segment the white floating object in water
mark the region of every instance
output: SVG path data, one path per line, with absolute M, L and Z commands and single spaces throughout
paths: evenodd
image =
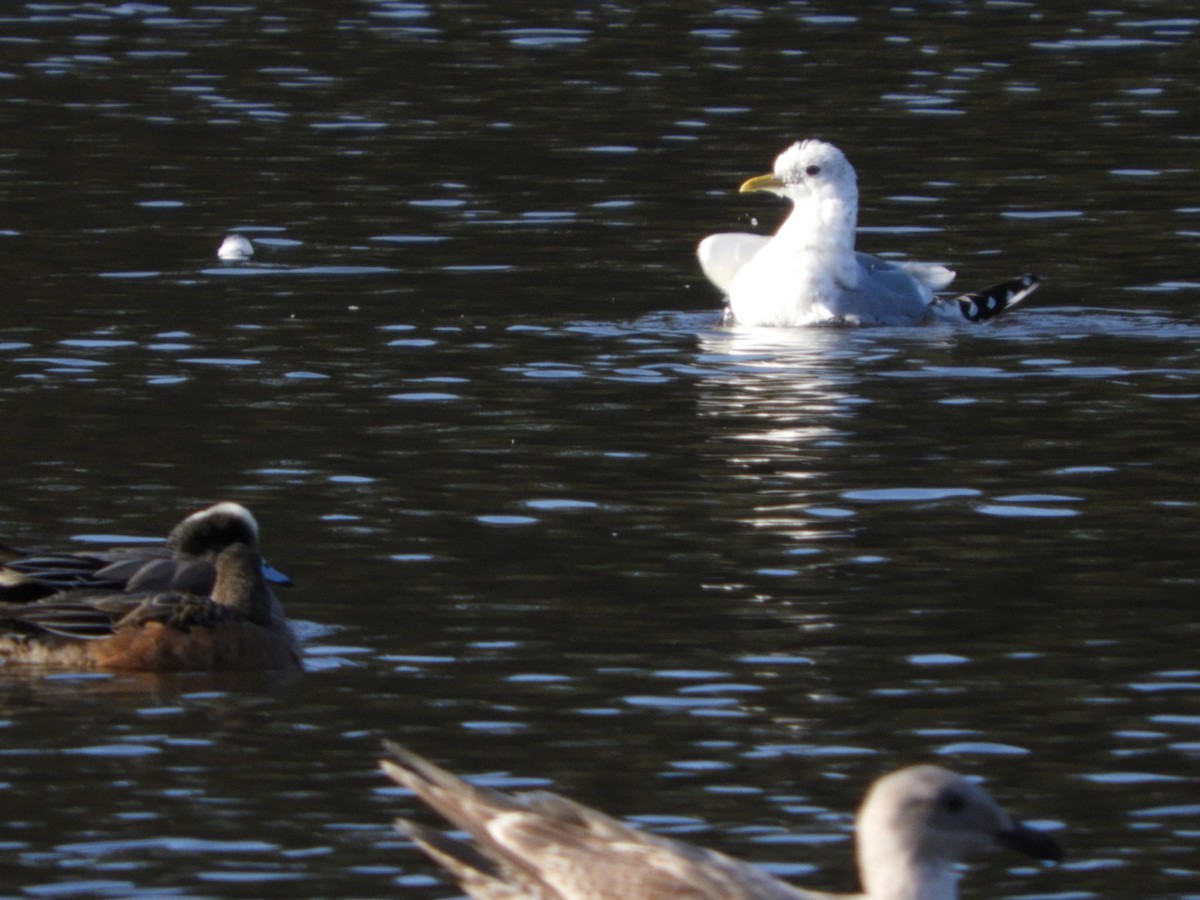
M 224 239 L 218 250 L 217 254 L 220 259 L 236 261 L 251 259 L 254 254 L 253 244 L 246 238 L 237 234 L 231 234 Z

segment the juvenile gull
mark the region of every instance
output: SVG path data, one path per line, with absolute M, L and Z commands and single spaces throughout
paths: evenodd
M 774 237 L 739 232 L 714 234 L 701 241 L 696 252 L 705 275 L 728 296 L 728 321 L 746 325 L 789 327 L 827 323 L 861 325 L 908 325 L 939 321 L 984 321 L 1019 303 L 1038 287 L 1038 277 L 1030 273 L 979 292 L 938 300 L 933 292 L 946 288 L 956 275 L 952 270 L 936 264 L 890 261 L 854 250 L 858 195 L 855 170 L 837 146 L 812 139 L 795 143 L 776 158 L 773 173 L 743 182 L 741 192 L 766 191 L 786 197 L 795 207 Z
M 385 743 L 391 758 L 380 760 L 385 773 L 474 840 L 473 844 L 408 820 L 397 820 L 397 828 L 452 874 L 472 897 L 484 900 L 957 900 L 957 862 L 971 855 L 1008 847 L 1040 859 L 1060 860 L 1062 850 L 1052 838 L 1013 819 L 976 783 L 937 766 L 921 765 L 898 770 L 876 781 L 857 814 L 857 847 L 862 893 L 840 894 L 796 888 L 747 863 L 695 845 L 638 830 L 590 808 L 544 790 L 510 795 L 470 784 L 394 743 Z

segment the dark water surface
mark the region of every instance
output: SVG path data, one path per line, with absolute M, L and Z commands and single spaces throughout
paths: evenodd
M 447 897 L 455 892 L 388 825 L 414 805 L 373 770 L 385 734 L 494 785 L 544 785 L 831 889 L 853 887 L 849 817 L 871 778 L 902 763 L 932 759 L 979 776 L 1020 815 L 1060 831 L 1070 860 L 1052 869 L 1003 858 L 973 866 L 963 896 L 985 898 L 1200 897 L 1200 668 L 1197 619 L 1200 148 L 1194 5 L 1173 3 L 712 4 L 346 2 L 330 3 L 9 3 L 0 7 L 0 249 L 3 253 L 0 394 L 4 455 L 0 539 L 25 546 L 159 537 L 185 512 L 217 499 L 239 499 L 259 515 L 269 557 L 297 581 L 283 598 L 309 640 L 308 671 L 298 678 L 136 678 L 0 671 L 0 894 L 25 897 Z M 772 332 L 716 328 L 719 299 L 693 262 L 694 241 L 712 231 L 775 227 L 783 209 L 735 188 L 797 136 L 838 142 L 860 171 L 862 248 L 953 265 L 965 290 L 1035 268 L 1047 283 L 1019 314 L 987 328 Z M 257 242 L 252 264 L 219 264 L 214 248 L 233 229 Z

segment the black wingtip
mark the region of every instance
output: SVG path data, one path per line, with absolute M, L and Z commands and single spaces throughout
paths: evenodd
M 1040 286 L 1041 278 L 1035 273 L 1030 272 L 986 289 L 961 295 L 955 299 L 963 316 L 967 321 L 975 323 L 987 321 L 997 316 L 1021 302 Z

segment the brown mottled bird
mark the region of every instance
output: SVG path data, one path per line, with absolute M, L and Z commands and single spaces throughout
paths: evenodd
M 922 765 L 901 769 L 879 779 L 871 788 L 857 817 L 857 847 L 862 893 L 840 894 L 796 888 L 743 861 L 691 844 L 641 831 L 569 799 L 544 791 L 510 794 L 472 785 L 390 741 L 380 766 L 394 780 L 475 841 L 470 843 L 404 818 L 396 827 L 449 872 L 476 900 L 957 900 L 957 862 L 971 855 L 1009 847 L 1040 859 L 1060 860 L 1062 851 L 1052 838 L 1013 819 L 976 783 L 938 766 Z

